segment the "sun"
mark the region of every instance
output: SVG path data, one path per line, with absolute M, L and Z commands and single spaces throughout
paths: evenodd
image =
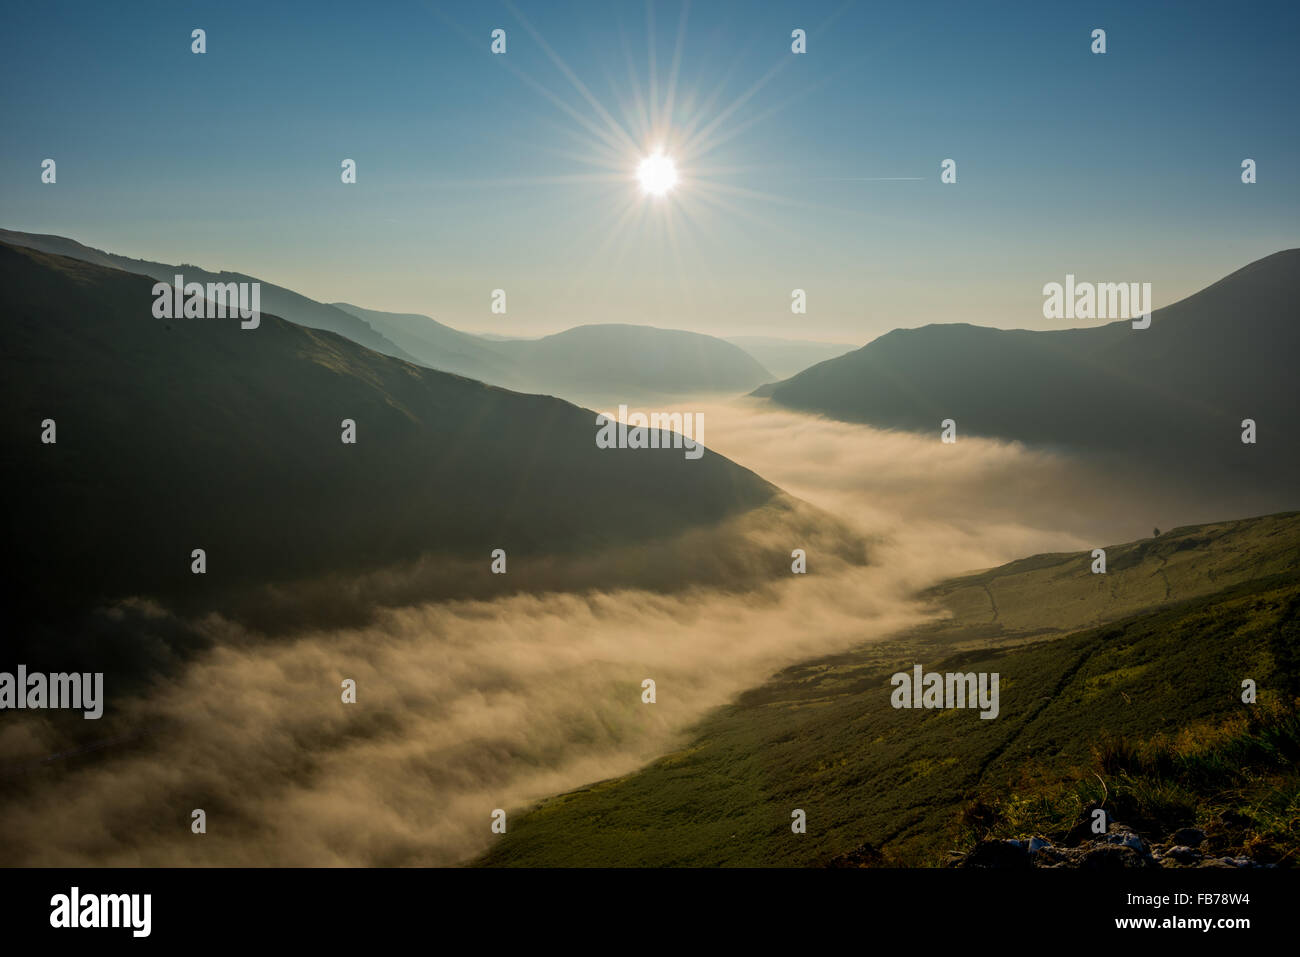
M 678 184 L 678 175 L 675 163 L 672 159 L 661 152 L 656 152 L 642 159 L 637 167 L 637 178 L 644 192 L 653 196 L 664 196 Z

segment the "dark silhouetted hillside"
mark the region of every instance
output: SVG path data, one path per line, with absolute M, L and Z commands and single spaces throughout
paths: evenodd
M 182 274 L 187 282 L 260 282 L 261 311 L 279 316 L 297 324 L 338 333 L 370 349 L 399 358 L 416 361 L 416 357 L 401 348 L 355 315 L 308 298 L 290 290 L 245 274 L 230 272 L 212 272 L 190 264 L 176 265 L 124 257 L 89 247 L 65 237 L 0 230 L 0 241 L 146 276 L 171 283 L 177 274 Z
M 935 325 L 891 332 L 847 355 L 821 363 L 786 380 L 755 391 L 781 406 L 886 428 L 938 433 L 942 419 L 955 419 L 959 436 L 988 436 L 1151 463 L 1206 479 L 1256 482 L 1280 489 L 1300 490 L 1300 446 L 1293 440 L 1300 425 L 1295 370 L 1300 351 L 1300 250 L 1286 250 L 1251 264 L 1196 294 L 1153 313 L 1151 328 L 1135 331 L 1128 320 L 1094 328 L 1046 331 L 1002 330 L 965 324 Z M 1258 422 L 1258 445 L 1240 442 L 1242 419 Z
M 192 611 L 231 609 L 222 603 L 238 592 L 334 575 L 340 581 L 432 555 L 469 561 L 475 581 L 487 580 L 491 549 L 505 548 L 513 564 L 498 588 L 529 579 L 530 557 L 570 556 L 613 580 L 617 570 L 595 561 L 606 549 L 632 550 L 624 576 L 651 586 L 699 584 L 705 570 L 656 560 L 649 547 L 687 532 L 698 534 L 785 497 L 760 477 L 711 452 L 689 461 L 682 450 L 599 450 L 594 415 L 559 399 L 517 394 L 378 354 L 334 333 L 302 327 L 264 313 L 259 329 L 243 330 L 236 319 L 154 319 L 150 278 L 0 243 L 0 388 L 4 458 L 0 472 L 12 569 L 3 586 L 13 622 L 129 596 L 151 598 Z M 207 550 L 208 574 L 191 575 L 190 554 L 195 547 Z M 700 546 L 691 553 L 724 567 L 732 558 Z M 356 420 L 357 444 L 340 442 L 343 419 Z M 41 422 L 57 422 L 57 444 L 41 444 Z M 429 581 L 451 580 L 452 564 L 432 567 Z
M 722 339 L 689 332 L 619 324 L 582 326 L 540 339 L 488 339 L 461 332 L 423 315 L 381 312 L 345 303 L 325 304 L 253 276 L 229 272 L 214 273 L 189 264 L 176 265 L 128 258 L 92 248 L 65 237 L 0 230 L 0 241 L 169 281 L 178 273 L 195 282 L 261 282 L 262 310 L 302 326 L 335 332 L 374 351 L 517 391 L 582 398 L 598 395 L 624 396 L 630 401 L 668 394 L 745 392 L 774 377 L 742 349 Z

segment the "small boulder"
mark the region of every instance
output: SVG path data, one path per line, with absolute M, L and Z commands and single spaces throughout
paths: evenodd
M 1202 858 L 1201 852 L 1197 849 L 1182 845 L 1170 848 L 1165 856 L 1181 864 L 1187 865 L 1194 864 Z
M 1171 846 L 1184 846 L 1194 848 L 1200 847 L 1206 839 L 1205 831 L 1197 828 L 1186 827 L 1178 830 L 1171 835 L 1169 842 Z
M 1116 829 L 1107 834 L 1107 841 L 1112 844 L 1120 845 L 1131 849 L 1140 854 L 1146 853 L 1144 845 L 1139 835 L 1128 829 L 1120 830 Z

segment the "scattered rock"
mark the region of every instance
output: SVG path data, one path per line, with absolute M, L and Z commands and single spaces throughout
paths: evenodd
M 1278 865 L 1255 860 L 1250 857 L 1207 856 L 1198 848 L 1208 840 L 1205 832 L 1195 828 L 1181 828 L 1172 835 L 1168 844 L 1151 844 L 1130 827 L 1112 822 L 1108 834 L 1081 839 L 1077 825 L 1069 831 L 1059 846 L 1044 836 L 1036 835 L 1027 839 L 983 840 L 967 854 L 954 853 L 948 857 L 948 866 L 983 868 L 1024 868 L 1079 869 L 1109 871 L 1164 867 L 1231 868 L 1274 867 Z M 1076 846 L 1068 846 L 1072 837 L 1080 842 Z
M 1111 844 L 1117 844 L 1131 849 L 1141 855 L 1146 854 L 1146 849 L 1139 835 L 1128 829 L 1117 829 L 1107 835 L 1107 842 Z
M 1175 861 L 1180 864 L 1193 864 L 1200 860 L 1203 856 L 1199 850 L 1189 847 L 1180 845 L 1169 848 L 1165 856 Z
M 1195 848 L 1200 847 L 1206 839 L 1205 831 L 1195 828 L 1186 827 L 1178 830 L 1170 836 L 1169 841 L 1170 845 L 1180 845 Z

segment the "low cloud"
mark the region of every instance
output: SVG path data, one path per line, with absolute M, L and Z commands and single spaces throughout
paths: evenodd
M 1085 549 L 1146 533 L 1153 521 L 1175 522 L 1170 496 L 1118 494 L 1116 476 L 1013 444 L 964 439 L 949 447 L 930 437 L 890 433 L 773 410 L 743 401 L 680 407 L 706 413 L 711 446 L 822 510 L 760 511 L 724 529 L 659 546 L 654 563 L 693 584 L 685 589 L 619 588 L 554 591 L 568 580 L 599 581 L 601 559 L 591 556 L 583 575 L 560 563 L 524 591 L 489 599 L 421 601 L 420 587 L 439 567 L 428 562 L 377 577 L 352 591 L 353 602 L 382 596 L 363 623 L 285 631 L 289 613 L 338 585 L 282 590 L 277 635 L 223 617 L 173 624 L 198 633 L 202 649 L 128 699 L 114 698 L 111 673 L 106 677 L 107 713 L 93 733 L 53 715 L 8 712 L 0 729 L 0 841 L 6 865 L 432 865 L 462 862 L 489 847 L 492 810 L 516 813 L 541 797 L 627 772 L 685 742 L 698 719 L 786 665 L 886 636 L 935 614 L 911 599 L 916 590 L 950 575 L 1043 550 Z M 772 568 L 767 584 L 739 591 L 724 573 L 711 578 L 702 570 L 730 560 L 743 569 Z M 833 515 L 867 543 L 868 565 L 853 555 L 853 536 L 823 516 Z M 808 549 L 808 575 L 790 575 L 790 550 Z M 193 808 L 207 811 L 207 834 L 189 832 Z M 357 703 L 340 702 L 342 679 L 357 680 Z M 657 704 L 641 703 L 643 678 L 657 681 Z M 613 559 L 633 569 L 638 553 L 630 549 Z M 150 620 L 168 623 L 168 611 L 149 607 Z

